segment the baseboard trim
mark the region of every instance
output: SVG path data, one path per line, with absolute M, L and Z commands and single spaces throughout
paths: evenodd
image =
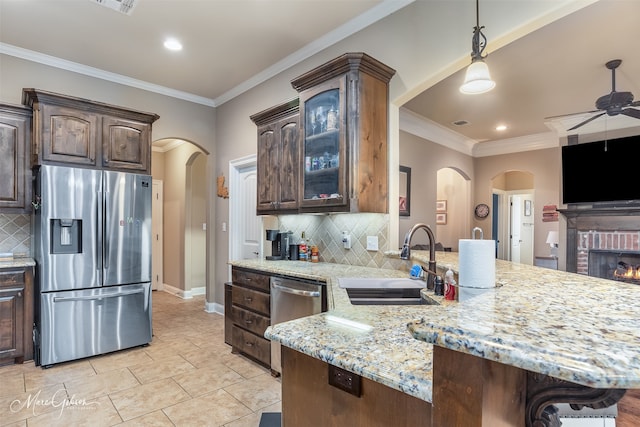
M 216 313 L 222 315 L 224 315 L 224 305 L 218 303 L 212 302 L 214 303 L 205 302 L 205 312 L 210 313 Z
M 190 299 L 195 296 L 204 295 L 206 294 L 206 288 L 204 287 L 193 288 L 190 290 L 186 290 L 180 289 L 170 285 L 164 284 L 164 291 L 179 297 L 183 299 Z

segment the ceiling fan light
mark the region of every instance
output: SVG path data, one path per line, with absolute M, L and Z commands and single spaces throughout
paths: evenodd
M 467 68 L 464 82 L 460 87 L 460 92 L 464 94 L 479 94 L 487 92 L 493 89 L 496 84 L 491 78 L 487 64 L 481 60 L 475 60 Z

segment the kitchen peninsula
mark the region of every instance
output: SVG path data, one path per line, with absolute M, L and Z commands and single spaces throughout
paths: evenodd
M 489 416 L 498 416 L 502 425 L 532 425 L 537 420 L 543 425 L 553 425 L 537 419 L 554 416 L 543 411 L 547 405 L 557 402 L 596 404 L 604 399 L 608 405 L 615 403 L 626 388 L 640 388 L 640 322 L 636 315 L 638 309 L 637 286 L 568 273 L 496 260 L 496 281 L 499 286 L 480 296 L 461 302 L 440 301 L 442 305 L 400 306 L 353 306 L 335 279 L 339 277 L 406 277 L 407 272 L 321 263 L 314 265 L 298 262 L 233 261 L 231 265 L 259 270 L 269 273 L 327 280 L 329 312 L 271 326 L 264 335 L 283 344 L 283 356 L 302 354 L 337 367 L 425 402 L 434 403 L 411 413 L 426 422 L 422 425 L 455 425 L 455 417 L 464 412 L 474 412 L 479 417 L 475 425 L 492 425 Z M 450 265 L 457 271 L 457 254 L 437 252 L 438 268 Z M 295 366 L 283 366 L 283 420 L 287 423 L 287 372 Z M 469 381 L 479 381 L 478 385 L 457 383 L 456 372 Z M 426 254 L 416 251 L 412 254 L 414 261 L 426 261 Z M 469 406 L 463 410 L 449 406 L 464 402 Z M 539 379 L 541 385 L 536 389 L 531 385 Z M 490 401 L 499 402 L 499 406 L 489 407 Z M 339 391 L 345 399 L 354 397 Z M 310 379 L 309 386 L 320 385 Z

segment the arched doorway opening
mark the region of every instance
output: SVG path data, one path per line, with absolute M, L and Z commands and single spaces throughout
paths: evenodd
M 182 298 L 186 298 L 205 293 L 208 281 L 206 267 L 208 256 L 208 237 L 207 233 L 209 212 L 208 194 L 211 194 L 207 170 L 207 160 L 208 152 L 196 144 L 185 140 L 172 138 L 155 141 L 152 147 L 152 173 L 154 180 L 162 181 L 163 195 L 162 211 L 163 219 L 162 232 L 163 236 L 162 257 L 163 289 Z

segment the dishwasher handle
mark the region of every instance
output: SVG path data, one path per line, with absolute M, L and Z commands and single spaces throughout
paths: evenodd
M 320 292 L 316 291 L 309 291 L 305 290 L 295 289 L 278 284 L 272 282 L 271 284 L 272 288 L 277 289 L 283 292 L 301 296 L 310 297 L 320 297 Z

